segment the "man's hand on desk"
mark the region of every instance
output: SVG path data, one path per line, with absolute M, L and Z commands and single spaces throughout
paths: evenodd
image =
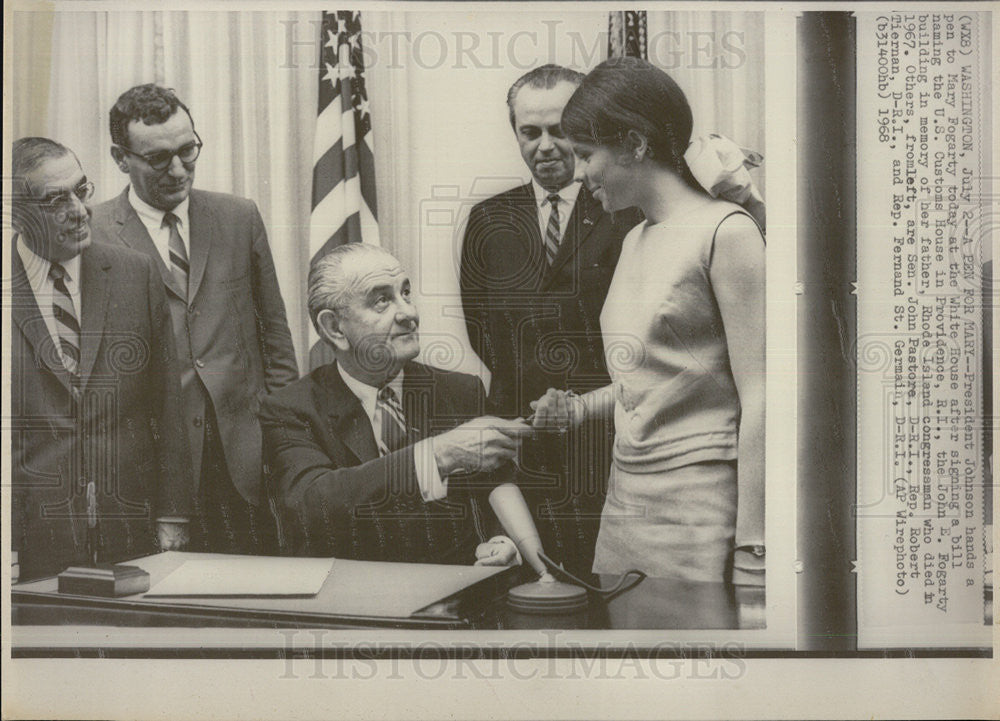
M 485 543 L 479 544 L 476 549 L 476 566 L 503 566 L 520 565 L 522 561 L 515 545 L 511 539 L 505 536 L 495 536 Z
M 521 436 L 531 434 L 531 427 L 519 420 L 506 420 L 489 415 L 465 423 L 433 438 L 434 453 L 441 476 L 462 472 L 489 472 L 516 458 Z
M 174 550 L 181 550 L 189 543 L 189 523 L 187 519 L 179 518 L 162 518 L 157 521 L 158 540 L 161 550 L 165 551 Z

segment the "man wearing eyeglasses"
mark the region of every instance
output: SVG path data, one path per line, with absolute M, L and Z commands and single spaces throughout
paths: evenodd
M 91 242 L 89 202 L 95 190 L 71 150 L 49 139 L 33 137 L 15 141 L 12 154 L 12 303 L 11 366 L 12 550 L 17 550 L 21 580 L 60 573 L 66 566 L 116 561 L 182 546 L 191 509 L 192 483 L 181 416 L 179 375 L 168 308 L 160 277 L 149 258 L 131 250 Z
M 268 553 L 276 551 L 274 519 L 264 496 L 261 479 L 261 432 L 256 416 L 262 396 L 297 379 L 298 373 L 293 347 L 263 222 L 253 201 L 225 194 L 191 189 L 202 144 L 188 109 L 169 89 L 146 83 L 121 94 L 110 113 L 111 153 L 118 167 L 129 176 L 129 185 L 117 198 L 95 207 L 93 225 L 96 237 L 137 249 L 154 258 L 167 293 L 182 370 L 181 384 L 191 457 L 197 484 L 198 519 L 192 528 L 194 549 L 234 553 Z

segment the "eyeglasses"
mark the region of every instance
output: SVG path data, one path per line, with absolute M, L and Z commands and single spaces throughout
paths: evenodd
M 72 210 L 74 202 L 74 197 L 82 203 L 87 204 L 93 197 L 95 190 L 95 184 L 90 181 L 84 181 L 71 190 L 64 191 L 39 198 L 23 198 L 24 201 L 41 206 L 51 212 L 56 214 Z
M 197 159 L 203 146 L 200 136 L 195 132 L 196 141 L 185 145 L 174 151 L 161 151 L 145 155 L 137 153 L 122 145 L 117 146 L 122 150 L 141 159 L 153 169 L 158 171 L 167 169 L 176 155 L 184 164 L 194 163 Z

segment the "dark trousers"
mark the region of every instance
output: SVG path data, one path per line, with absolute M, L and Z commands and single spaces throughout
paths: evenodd
M 580 432 L 571 434 L 539 433 L 535 438 L 522 442 L 518 476 L 518 482 L 535 522 L 546 555 L 586 581 L 592 569 L 596 541 L 600 527 L 610 466 L 613 435 L 610 424 L 602 420 L 591 420 Z
M 235 487 L 229 473 L 212 404 L 208 402 L 205 408 L 204 439 L 197 504 L 199 513 L 192 535 L 192 546 L 194 550 L 220 553 L 262 555 L 276 555 L 278 551 L 276 521 L 266 500 L 259 508 L 245 500 Z

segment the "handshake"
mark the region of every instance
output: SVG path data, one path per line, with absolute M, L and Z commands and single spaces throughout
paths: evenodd
M 440 475 L 445 476 L 460 473 L 485 473 L 494 471 L 509 462 L 515 462 L 522 437 L 533 433 L 532 427 L 522 420 L 506 420 L 492 416 L 484 416 L 467 422 L 449 431 L 432 437 L 433 451 Z M 513 540 L 505 536 L 496 536 L 476 548 L 476 566 L 503 566 L 520 564 L 521 560 Z
M 521 442 L 526 437 L 531 437 L 539 430 L 561 430 L 578 425 L 584 416 L 579 397 L 572 393 L 550 389 L 546 395 L 530 404 L 535 413 L 528 419 L 507 420 L 493 416 L 485 416 L 474 419 L 431 439 L 434 457 L 440 474 L 445 477 L 463 473 L 487 473 L 495 471 L 507 463 L 516 463 Z M 505 536 L 497 536 L 476 548 L 476 565 L 509 565 L 522 562 L 518 551 L 511 539 Z
M 584 418 L 583 404 L 578 396 L 571 392 L 550 389 L 545 395 L 529 404 L 535 412 L 529 419 L 506 420 L 493 416 L 483 416 L 467 422 L 449 431 L 434 437 L 434 455 L 440 473 L 444 476 L 460 473 L 492 472 L 507 462 L 515 461 L 521 441 L 525 436 L 530 437 L 538 430 L 562 430 L 578 426 Z
M 461 473 L 478 473 L 495 471 L 506 463 L 515 461 L 522 438 L 532 434 L 533 428 L 521 419 L 507 420 L 492 416 L 483 416 L 464 423 L 451 430 L 433 437 L 434 456 L 440 473 L 444 476 Z
M 449 431 L 434 437 L 434 454 L 440 473 L 444 476 L 459 473 L 492 472 L 507 462 L 515 461 L 521 441 L 525 437 L 530 437 L 538 430 L 562 430 L 578 426 L 584 418 L 583 404 L 578 396 L 571 392 L 550 389 L 545 395 L 529 405 L 536 412 L 528 419 L 505 420 L 494 416 L 483 416 L 467 422 Z

